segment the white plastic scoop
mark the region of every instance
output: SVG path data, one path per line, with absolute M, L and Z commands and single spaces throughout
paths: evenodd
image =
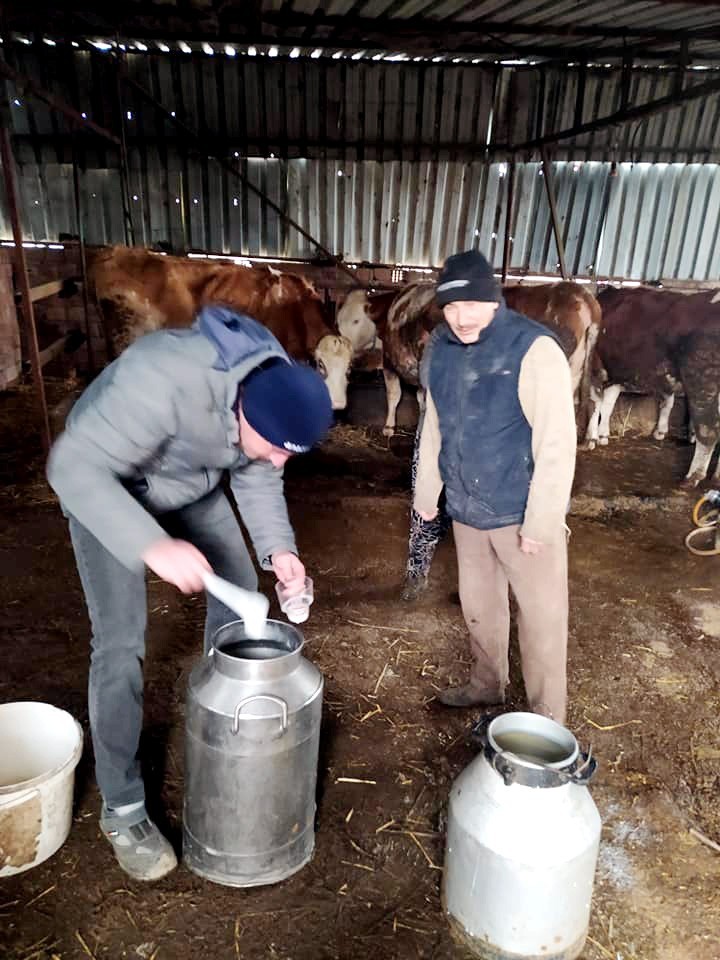
M 262 639 L 265 635 L 267 616 L 269 609 L 269 599 L 261 593 L 247 590 L 209 572 L 203 574 L 203 581 L 205 589 L 238 615 L 243 620 L 246 635 L 250 639 Z

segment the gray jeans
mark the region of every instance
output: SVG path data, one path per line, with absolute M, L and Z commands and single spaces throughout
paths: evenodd
M 83 526 L 70 516 L 69 521 L 71 539 L 92 625 L 91 656 L 89 683 L 89 714 L 98 785 L 106 805 L 112 807 L 144 800 L 144 785 L 141 777 L 138 750 L 143 718 L 143 667 L 147 618 L 147 599 L 144 573 L 129 571 Z M 168 532 L 191 542 L 204 554 L 218 575 L 248 589 L 257 589 L 257 577 L 238 523 L 225 493 L 219 487 L 205 498 L 178 511 L 159 518 Z M 208 595 L 205 629 L 205 651 L 209 649 L 210 639 L 217 628 L 238 617 L 220 602 Z

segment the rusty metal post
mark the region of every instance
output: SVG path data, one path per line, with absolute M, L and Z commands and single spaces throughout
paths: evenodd
M 85 322 L 85 331 L 89 374 L 94 375 L 96 369 L 93 349 L 88 290 L 84 214 L 80 186 L 77 141 L 77 135 L 73 133 L 72 146 L 73 176 L 76 220 L 78 230 L 80 265 L 82 281 L 82 292 Z
M 23 244 L 15 165 L 10 136 L 7 100 L 0 104 L 0 154 L 5 181 L 5 187 L 14 240 L 15 262 L 22 301 L 20 307 L 24 323 L 41 425 L 41 437 L 45 454 L 49 452 L 51 441 L 48 413 L 31 294 L 31 290 Z
M 516 162 L 514 156 L 509 162 L 505 232 L 503 258 L 502 273 L 502 280 L 503 286 L 506 282 L 508 272 L 510 265 L 513 240 L 511 236 L 513 218 L 514 196 L 516 169 Z
M 123 221 L 126 246 L 135 245 L 135 232 L 130 199 L 130 193 L 125 115 L 122 85 L 120 71 L 116 71 L 116 83 L 117 103 L 121 134 L 120 141 L 120 150 L 119 155 L 120 165 L 121 192 L 123 212 Z
M 567 281 L 568 275 L 566 265 L 564 243 L 562 237 L 557 209 L 552 166 L 547 147 L 544 143 L 541 148 L 545 185 L 550 209 L 553 231 L 555 239 L 562 278 Z

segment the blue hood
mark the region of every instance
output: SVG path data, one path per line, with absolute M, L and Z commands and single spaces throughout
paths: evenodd
M 283 351 L 281 345 L 269 330 L 257 321 L 230 308 L 217 305 L 204 306 L 199 312 L 196 321 L 197 328 L 216 349 L 217 359 L 213 365 L 214 369 L 229 371 L 255 353 L 271 350 L 272 352 Z

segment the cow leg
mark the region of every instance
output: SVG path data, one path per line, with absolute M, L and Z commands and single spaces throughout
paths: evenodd
M 684 481 L 684 486 L 696 487 L 706 477 L 712 455 L 717 441 L 712 441 L 703 443 L 698 436 L 696 439 L 694 455 L 689 469 Z
M 664 440 L 668 432 L 670 415 L 675 403 L 675 394 L 671 393 L 663 396 L 660 402 L 657 424 L 653 434 L 653 438 L 659 441 Z
M 623 390 L 622 384 L 614 384 L 604 389 L 600 406 L 599 420 L 600 418 L 598 441 L 599 445 L 607 445 L 609 441 L 611 417 L 618 399 Z
M 592 406 L 592 411 L 589 419 L 585 436 L 585 445 L 587 449 L 591 450 L 595 449 L 598 439 L 598 433 L 600 418 L 600 413 L 602 398 L 602 391 L 594 386 L 590 387 L 590 395 Z
M 720 383 L 720 352 L 718 348 L 717 335 L 712 331 L 703 330 L 697 332 L 689 339 L 679 365 L 680 380 L 684 386 L 691 423 L 694 428 L 696 436 L 694 456 L 684 482 L 685 486 L 695 487 L 706 477 L 713 452 L 720 438 L 720 410 L 719 405 Z
M 394 371 L 384 368 L 383 373 L 386 388 L 387 416 L 385 425 L 383 429 L 383 434 L 388 437 L 393 436 L 395 432 L 396 420 L 396 411 L 401 399 L 401 385 L 399 377 Z

